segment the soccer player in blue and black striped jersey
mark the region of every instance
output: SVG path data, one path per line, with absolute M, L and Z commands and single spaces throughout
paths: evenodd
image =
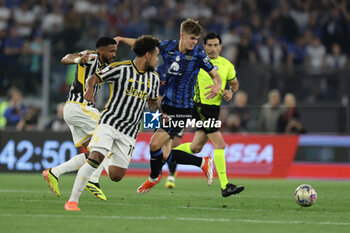
M 162 124 L 162 128 L 157 130 L 150 141 L 151 167 L 151 172 L 150 176 L 137 190 L 138 193 L 147 193 L 153 186 L 159 182 L 160 178 L 159 172 L 161 168 L 163 159 L 180 164 L 189 164 L 201 167 L 207 178 L 208 185 L 212 184 L 212 170 L 213 164 L 212 160 L 209 156 L 204 158 L 193 156 L 183 156 L 179 154 L 171 154 L 170 150 L 173 138 L 182 130 L 184 126 L 172 124 L 178 122 L 186 122 L 192 115 L 194 88 L 200 68 L 206 71 L 214 81 L 214 85 L 207 86 L 208 91 L 205 96 L 210 99 L 218 95 L 221 89 L 221 78 L 203 49 L 196 45 L 202 33 L 202 28 L 196 20 L 188 19 L 181 23 L 180 34 L 180 40 L 169 40 L 161 41 L 160 50 L 160 54 L 163 58 L 167 71 L 165 89 L 161 107 L 163 114 L 169 116 L 170 118 L 166 125 Z M 114 37 L 117 43 L 122 42 L 132 46 L 136 39 L 118 37 Z M 163 153 L 162 148 L 165 144 L 169 153 Z

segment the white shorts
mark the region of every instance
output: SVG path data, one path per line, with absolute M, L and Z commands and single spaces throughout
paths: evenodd
M 108 164 L 110 165 L 119 167 L 127 169 L 129 165 L 136 141 L 133 137 L 128 136 L 118 131 L 113 127 L 109 125 L 103 124 L 99 124 L 96 129 L 89 144 L 90 152 L 96 151 L 104 155 L 107 160 L 108 158 Z
M 65 121 L 69 127 L 71 131 L 74 143 L 76 147 L 82 146 L 83 143 L 90 139 L 100 118 L 100 112 L 95 108 L 88 106 L 85 104 L 77 102 L 67 102 L 64 107 L 63 112 L 63 116 Z

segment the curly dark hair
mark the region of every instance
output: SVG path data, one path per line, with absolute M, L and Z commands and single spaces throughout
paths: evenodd
M 143 35 L 137 39 L 132 47 L 132 49 L 136 55 L 137 57 L 141 57 L 145 55 L 148 52 L 153 52 L 154 49 L 155 51 L 155 48 L 160 46 L 160 44 L 159 40 L 152 36 L 148 35 Z

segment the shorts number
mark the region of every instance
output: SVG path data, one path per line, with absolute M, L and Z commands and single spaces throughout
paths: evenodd
M 131 157 L 135 147 L 131 145 L 129 145 L 129 149 L 128 156 Z

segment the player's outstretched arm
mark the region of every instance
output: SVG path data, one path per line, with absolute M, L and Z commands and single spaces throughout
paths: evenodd
M 117 43 L 118 45 L 120 41 L 121 42 L 126 44 L 130 46 L 133 46 L 136 40 L 137 39 L 131 38 L 129 38 L 117 36 L 118 37 L 113 38 Z
M 84 94 L 84 99 L 95 104 L 94 97 L 94 85 L 100 82 L 100 78 L 95 74 L 91 76 L 86 80 L 86 92 Z
M 87 51 L 86 53 L 82 54 L 78 53 L 74 54 L 68 54 L 64 56 L 61 60 L 61 63 L 65 65 L 78 64 L 82 64 L 87 62 L 90 58 L 90 54 L 94 52 L 92 51 Z
M 214 85 L 211 85 L 205 88 L 206 89 L 211 89 L 204 95 L 209 95 L 205 98 L 207 99 L 211 99 L 218 95 L 221 90 L 222 80 L 220 76 L 216 70 L 217 69 L 213 69 L 209 72 L 208 73 L 214 81 Z

